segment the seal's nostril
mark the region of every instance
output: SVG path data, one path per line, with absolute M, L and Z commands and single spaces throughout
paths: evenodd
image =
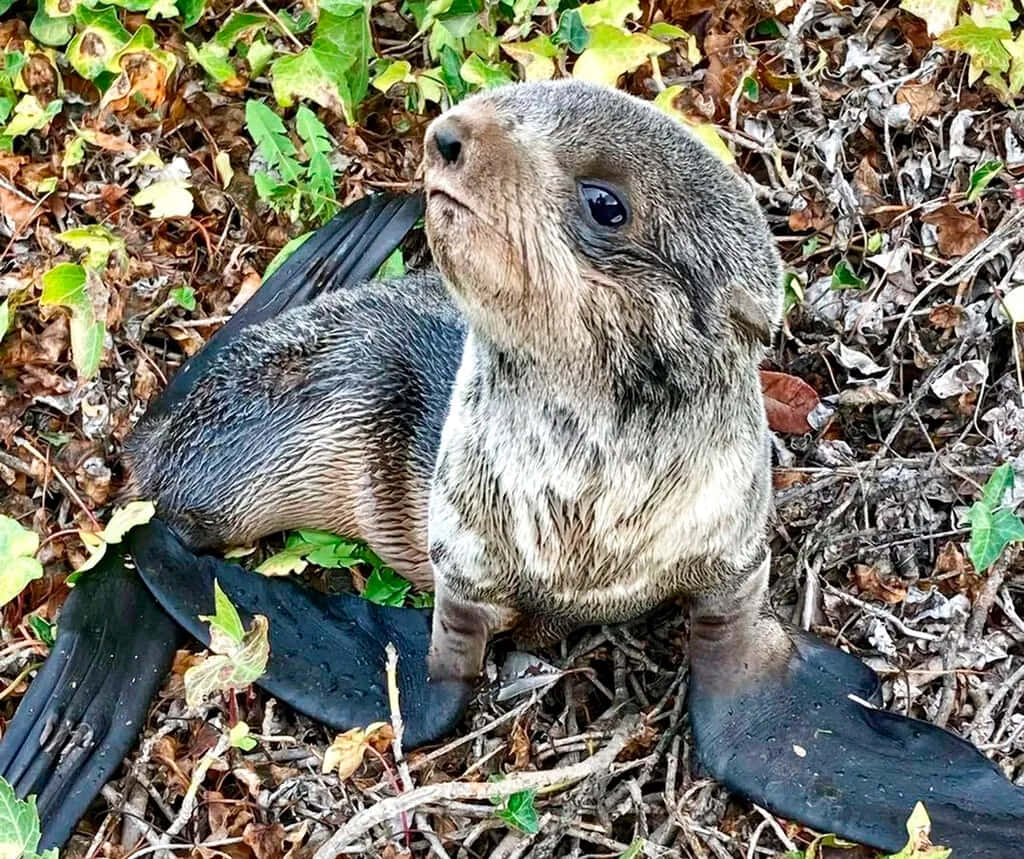
M 444 123 L 437 128 L 434 135 L 434 142 L 437 149 L 446 163 L 455 164 L 458 160 L 462 150 L 462 142 L 456 128 L 453 123 Z

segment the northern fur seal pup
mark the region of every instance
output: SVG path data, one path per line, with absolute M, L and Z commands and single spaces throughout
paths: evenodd
M 974 859 L 1005 856 L 1024 834 L 1022 794 L 970 745 L 932 726 L 869 709 L 848 697 L 871 698 L 878 684 L 865 666 L 838 650 L 783 628 L 765 609 L 770 456 L 756 367 L 780 315 L 779 264 L 766 224 L 743 184 L 672 120 L 635 98 L 577 83 L 523 85 L 475 96 L 434 123 L 426 141 L 427 232 L 445 284 L 435 274 L 341 290 L 264 322 L 256 316 L 210 344 L 141 423 L 131 447 L 136 492 L 156 500 L 160 516 L 193 547 L 233 542 L 294 525 L 333 527 L 370 539 L 385 559 L 419 581 L 434 575 L 437 589 L 429 664 L 437 683 L 423 684 L 427 616 L 410 610 L 380 610 L 354 598 L 315 598 L 290 583 L 247 576 L 224 562 L 197 558 L 160 522 L 134 532 L 131 551 L 146 585 L 181 624 L 196 632 L 195 615 L 208 608 L 213 575 L 241 607 L 270 615 L 273 660 L 263 686 L 330 723 L 362 723 L 383 711 L 378 653 L 390 638 L 400 641 L 407 722 L 419 731 L 449 701 L 441 722 L 452 723 L 468 679 L 478 672 L 488 636 L 504 628 L 536 641 L 558 636 L 576 625 L 635 617 L 670 596 L 687 594 L 693 602 L 690 708 L 699 754 L 711 771 L 734 789 L 785 815 L 892 851 L 903 845 L 903 822 L 917 799 L 926 801 L 938 839 Z M 326 278 L 372 235 L 370 202 L 345 224 L 349 252 L 307 249 L 303 265 L 319 264 Z

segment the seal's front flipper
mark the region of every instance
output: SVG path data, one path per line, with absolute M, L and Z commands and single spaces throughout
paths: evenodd
M 370 279 L 404 238 L 424 211 L 423 195 L 376 194 L 360 200 L 344 209 L 325 225 L 314 233 L 276 270 L 247 302 L 215 333 L 198 353 L 183 364 L 164 390 L 150 405 L 146 414 L 150 418 L 165 414 L 186 396 L 196 380 L 216 357 L 243 329 L 274 317 L 285 310 L 307 303 L 323 293 L 352 286 Z
M 12 785 L 19 796 L 37 795 L 42 830 L 41 849 L 59 846 L 66 841 L 80 817 L 131 748 L 144 723 L 149 704 L 169 669 L 182 634 L 133 571 L 125 567 L 123 557 L 111 550 L 98 567 L 83 576 L 74 587 L 59 616 L 58 635 L 53 650 L 30 687 L 0 743 L 0 775 Z
M 208 630 L 197 616 L 212 614 L 215 578 L 248 623 L 250 615 L 263 614 L 269 621 L 270 657 L 265 674 L 256 683 L 304 714 L 341 730 L 390 719 L 385 670 L 387 644 L 392 642 L 398 653 L 398 684 L 407 748 L 433 741 L 452 731 L 467 705 L 471 687 L 464 683 L 427 681 L 427 654 L 430 642 L 431 620 L 429 611 L 380 606 L 353 595 L 325 596 L 288 579 L 265 577 L 210 556 L 198 556 L 189 551 L 165 524 L 156 520 L 130 532 L 127 538 L 141 577 L 166 610 L 193 635 L 208 643 Z
M 999 770 L 968 742 L 935 726 L 863 705 L 867 684 L 858 680 L 867 668 L 853 657 L 810 637 L 786 635 L 774 619 L 734 622 L 747 628 L 724 631 L 721 616 L 709 624 L 698 617 L 694 623 L 690 710 L 699 758 L 709 771 L 732 790 L 786 818 L 894 853 L 907 841 L 905 823 L 917 801 L 924 804 L 932 822 L 932 842 L 952 848 L 956 859 L 1001 859 L 1018 854 L 1024 839 L 1024 791 L 1010 783 Z

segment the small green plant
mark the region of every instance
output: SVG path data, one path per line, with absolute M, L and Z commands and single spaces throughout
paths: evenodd
M 4 605 L 16 597 L 31 581 L 41 578 L 43 571 L 40 562 L 34 557 L 39 547 L 39 538 L 35 532 L 25 528 L 12 518 L 0 515 L 0 606 Z
M 492 798 L 492 803 L 498 807 L 495 813 L 501 819 L 514 828 L 528 834 L 536 834 L 539 828 L 538 817 L 534 804 L 535 790 L 526 790 L 517 792 L 503 798 Z
M 0 857 L 7 859 L 57 859 L 59 853 L 55 848 L 44 851 L 40 854 L 36 852 L 41 836 L 40 823 L 34 796 L 24 800 L 19 800 L 10 784 L 4 779 L 0 777 Z
M 338 208 L 334 185 L 335 172 L 328 158 L 333 146 L 330 136 L 322 123 L 308 107 L 301 105 L 296 114 L 294 127 L 306 151 L 303 163 L 280 117 L 262 102 L 250 99 L 246 105 L 246 125 L 269 169 L 255 174 L 254 180 L 259 197 L 276 209 L 287 213 L 292 220 L 308 219 L 319 224 L 335 214 Z
M 1024 541 L 1024 521 L 1010 509 L 1003 506 L 1007 493 L 1012 490 L 1014 483 L 1014 473 L 1011 465 L 1007 463 L 996 468 L 983 489 L 981 498 L 972 505 L 966 517 L 972 526 L 968 554 L 976 570 L 980 573 L 987 571 L 998 558 L 1009 544 Z

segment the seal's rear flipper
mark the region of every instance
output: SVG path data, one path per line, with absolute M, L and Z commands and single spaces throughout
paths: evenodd
M 424 202 L 422 195 L 400 196 L 388 194 L 374 194 L 348 206 L 306 240 L 266 281 L 248 301 L 215 333 L 198 353 L 183 364 L 164 390 L 148 407 L 147 418 L 165 414 L 191 390 L 194 382 L 227 344 L 245 328 L 267 320 L 290 308 L 300 306 L 324 293 L 369 281 L 423 214 Z
M 790 652 L 748 674 L 737 684 L 726 675 L 745 676 L 742 667 L 732 672 L 727 648 L 736 654 L 735 641 L 700 639 L 700 623 L 695 625 L 690 711 L 699 758 L 709 771 L 732 790 L 786 818 L 894 853 L 903 847 L 907 839 L 905 824 L 917 800 L 924 804 L 932 822 L 932 842 L 952 848 L 955 859 L 1001 859 L 1018 854 L 1024 841 L 1024 789 L 1015 786 L 970 743 L 933 725 L 869 707 L 850 697 L 865 698 L 865 683 L 850 684 L 867 669 L 853 657 L 809 637 L 795 636 Z M 748 656 L 757 661 L 756 644 L 748 644 Z M 747 641 L 772 640 L 756 634 Z
M 246 620 L 255 613 L 269 618 L 270 657 L 265 675 L 256 683 L 303 713 L 340 730 L 390 719 L 385 670 L 387 643 L 392 642 L 398 653 L 398 684 L 401 710 L 405 725 L 405 744 L 409 748 L 436 740 L 451 731 L 465 709 L 472 687 L 458 682 L 432 682 L 427 680 L 427 656 L 430 640 L 431 617 L 428 611 L 380 606 L 353 595 L 325 596 L 287 579 L 265 577 L 210 556 L 198 556 L 189 551 L 165 524 L 156 520 L 131 532 L 127 538 L 141 577 L 166 610 L 194 636 L 208 642 L 208 629 L 197 616 L 213 614 L 213 583 L 215 579 Z
M 21 703 L 0 744 L 0 773 L 21 797 L 37 795 L 42 830 L 41 849 L 63 845 L 88 806 L 131 748 L 145 721 L 149 703 L 169 669 L 182 634 L 133 571 L 125 567 L 123 557 L 111 549 L 99 566 L 80 578 L 60 613 L 57 639 L 52 652 Z

